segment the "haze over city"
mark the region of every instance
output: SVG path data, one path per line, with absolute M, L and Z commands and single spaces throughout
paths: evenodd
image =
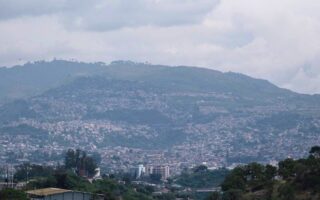
M 221 200 L 320 200 L 320 0 L 97 0 L 0 0 L 0 200 Z

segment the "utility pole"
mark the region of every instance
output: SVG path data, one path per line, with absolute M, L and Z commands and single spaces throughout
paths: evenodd
M 6 185 L 7 189 L 9 185 L 9 174 L 8 165 L 6 165 Z
M 10 188 L 13 188 L 13 165 L 10 165 L 10 173 L 9 171 L 10 175 Z
M 29 168 L 27 166 L 27 184 L 29 181 Z
M 12 188 L 14 188 L 14 168 L 12 164 L 11 166 L 11 178 Z
M 28 184 L 29 178 L 29 168 L 27 164 L 26 166 L 26 170 L 27 178 L 26 176 L 27 180 L 26 178 L 26 184 Z

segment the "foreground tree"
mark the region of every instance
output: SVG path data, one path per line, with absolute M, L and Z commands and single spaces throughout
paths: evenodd
M 27 200 L 27 195 L 22 191 L 17 190 L 13 189 L 4 189 L 0 191 L 0 199 L 3 200 Z
M 65 158 L 65 165 L 66 169 L 76 169 L 74 170 L 78 173 L 77 174 L 93 176 L 95 173 L 95 169 L 97 168 L 97 164 L 96 162 L 92 157 L 88 156 L 86 152 L 78 149 L 75 152 L 73 149 L 69 149 L 66 153 Z
M 256 163 L 236 167 L 225 179 L 221 186 L 223 194 L 219 196 L 222 200 L 229 199 L 238 199 L 243 197 L 245 199 L 276 199 L 283 200 L 306 199 L 319 199 L 320 195 L 320 146 L 315 146 L 311 148 L 309 157 L 296 160 L 288 158 L 278 163 L 278 170 L 276 167 L 269 165 L 264 166 Z M 274 179 L 278 175 L 281 179 Z

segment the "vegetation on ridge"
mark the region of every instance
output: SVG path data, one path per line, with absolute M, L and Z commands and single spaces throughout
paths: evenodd
M 283 160 L 278 163 L 278 168 L 270 165 L 265 166 L 257 163 L 252 163 L 247 165 L 239 166 L 232 170 L 230 174 L 225 179 L 221 185 L 223 193 L 215 193 L 210 196 L 209 200 L 251 200 L 255 199 L 268 200 L 289 200 L 316 199 L 320 198 L 320 146 L 315 146 L 311 148 L 309 158 L 294 160 L 290 158 Z

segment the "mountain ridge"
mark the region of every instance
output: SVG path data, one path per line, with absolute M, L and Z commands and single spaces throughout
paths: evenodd
M 186 162 L 191 165 L 204 162 L 214 165 L 224 166 L 237 162 L 259 161 L 266 162 L 282 159 L 289 154 L 293 157 L 302 157 L 308 152 L 306 148 L 320 142 L 319 134 L 320 130 L 320 103 L 319 96 L 299 94 L 276 86 L 266 81 L 235 73 L 227 73 L 206 69 L 190 67 L 167 67 L 138 63 L 118 61 L 106 66 L 98 62 L 90 71 L 84 63 L 82 76 L 72 76 L 64 83 L 33 96 L 3 104 L 0 108 L 0 141 L 12 141 L 14 149 L 21 148 L 21 144 L 28 144 L 26 148 L 41 144 L 44 151 L 70 148 L 80 146 L 89 151 L 95 151 L 116 146 L 120 148 L 138 148 L 142 151 L 157 150 L 165 151 L 168 158 L 182 162 Z M 62 72 L 52 77 L 68 77 L 68 73 Z M 75 63 L 70 64 L 73 68 L 67 72 L 77 72 Z M 23 150 L 32 155 L 33 148 Z M 64 63 L 64 61 L 54 61 L 57 63 Z M 61 70 L 66 65 L 60 65 Z
M 37 61 L 33 63 L 27 63 L 23 65 L 19 65 L 8 68 L 4 67 L 0 68 L 0 77 L 3 77 L 0 81 L 0 102 L 7 102 L 14 99 L 24 98 L 40 94 L 46 90 L 60 86 L 73 80 L 78 77 L 84 76 L 101 75 L 111 79 L 130 80 L 134 80 L 143 79 L 147 80 L 158 79 L 164 79 L 169 74 L 178 71 L 185 70 L 187 74 L 181 74 L 184 75 L 190 76 L 186 71 L 192 71 L 192 73 L 201 73 L 211 75 L 204 78 L 211 79 L 217 76 L 224 76 L 231 79 L 246 79 L 246 81 L 258 81 L 270 87 L 278 87 L 266 80 L 253 78 L 239 73 L 231 72 L 222 72 L 215 70 L 204 68 L 185 66 L 174 66 L 154 65 L 143 63 L 137 63 L 129 61 L 116 61 L 112 62 L 108 65 L 102 62 L 90 63 L 61 60 L 54 60 L 49 62 L 45 61 Z M 289 90 L 281 88 L 284 91 L 290 92 Z M 259 82 L 255 82 L 254 86 Z

